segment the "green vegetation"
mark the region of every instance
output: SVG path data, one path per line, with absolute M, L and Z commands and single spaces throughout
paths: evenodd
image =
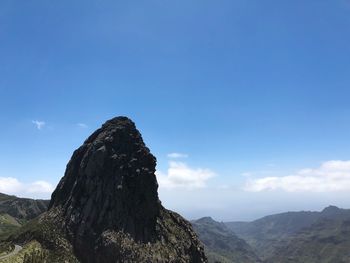
M 0 193 L 0 201 L 4 201 L 16 198 L 15 196 L 5 195 L 7 194 Z
M 12 232 L 16 229 L 18 229 L 21 225 L 21 223 L 15 218 L 5 213 L 0 213 L 0 240 L 4 239 Z
M 229 222 L 225 224 L 241 238 L 245 240 L 254 250 L 259 257 L 263 259 L 268 259 L 274 256 L 279 251 L 287 248 L 290 239 L 301 231 L 310 227 L 324 219 L 329 219 L 330 221 L 337 220 L 342 220 L 350 218 L 350 210 L 340 209 L 334 206 L 329 206 L 321 212 L 310 212 L 306 211 L 296 212 L 290 212 L 267 216 L 251 222 Z
M 275 250 L 283 244 L 287 238 L 288 238 L 293 234 L 299 231 L 303 228 L 309 226 L 317 220 L 319 212 L 288 212 L 285 213 L 267 216 L 252 222 L 234 222 L 226 223 L 226 225 L 240 237 L 244 239 L 254 250 L 260 257 L 264 259 L 269 257 L 274 254 Z
M 0 263 L 32 263 L 32 261 L 28 261 L 24 261 L 25 259 L 29 260 L 32 258 L 37 258 L 36 255 L 46 254 L 45 250 L 42 247 L 38 242 L 34 241 L 30 242 L 24 246 L 22 250 L 21 250 L 16 254 L 7 258 L 0 260 Z M 13 246 L 12 249 L 7 252 L 10 252 L 13 250 Z M 42 262 L 40 261 L 33 261 L 34 262 Z M 34 255 L 33 257 L 31 256 Z
M 9 215 L 16 219 L 19 223 L 23 224 L 23 223 L 36 217 L 46 211 L 49 201 L 47 200 L 36 200 L 25 198 L 19 198 L 15 196 L 6 195 L 0 193 L 0 213 Z
M 232 261 L 230 259 L 219 254 L 211 251 L 207 249 L 205 249 L 205 252 L 209 262 L 212 263 L 232 263 Z
M 14 243 L 25 244 L 30 244 L 34 242 L 40 249 L 36 249 L 28 251 L 24 249 L 27 255 L 25 260 L 36 260 L 43 257 L 50 263 L 59 262 L 65 262 L 65 260 L 70 263 L 78 262 L 73 254 L 71 246 L 64 235 L 59 228 L 60 222 L 46 220 L 45 216 L 43 216 L 30 221 L 24 225 L 20 228 L 12 232 L 10 238 Z M 24 261 L 24 254 L 23 259 Z
M 26 253 L 23 260 L 23 263 L 47 263 L 48 256 L 48 252 L 44 250 L 38 251 L 40 250 L 35 250 L 30 253 Z
M 0 257 L 6 255 L 10 252 L 13 251 L 14 247 L 14 245 L 9 242 L 0 242 Z
M 6 225 L 21 226 L 21 224 L 13 217 L 9 215 L 4 213 L 0 213 L 0 226 L 4 224 L 4 225 L 8 224 Z
M 283 262 L 303 263 L 305 262 L 312 263 L 345 263 L 350 262 L 350 254 L 349 250 L 350 246 L 350 220 L 341 220 L 343 219 L 335 220 L 325 219 L 317 222 L 310 227 L 305 229 L 289 239 L 286 245 L 277 250 L 275 254 L 266 261 L 273 263 L 282 262 L 281 259 L 288 259 Z
M 228 263 L 241 262 L 248 263 L 262 262 L 258 257 L 269 263 L 344 263 L 350 262 L 350 210 L 341 209 L 331 206 L 320 212 L 291 212 L 268 216 L 252 222 L 239 222 L 219 223 L 208 217 L 192 222 L 193 227 L 205 247 L 205 252 L 210 263 Z M 9 257 L 0 259 L 0 263 L 56 263 L 60 262 L 79 263 L 74 255 L 71 244 L 60 228 L 63 221 L 59 211 L 51 211 L 31 220 L 17 218 L 5 212 L 0 212 L 0 258 L 9 255 Z M 173 248 L 181 247 L 181 242 L 187 242 L 192 237 L 190 233 L 179 228 L 180 220 L 175 213 L 162 213 L 162 222 L 159 226 L 168 238 L 169 246 L 165 246 L 159 241 L 151 245 L 147 244 L 135 243 L 127 234 L 112 231 L 103 233 L 101 240 L 115 247 L 117 251 L 122 250 L 129 256 L 130 263 L 136 258 L 150 261 L 162 258 L 173 259 L 178 258 L 177 253 Z M 13 206 L 15 197 L 0 194 L 0 209 L 7 209 L 6 205 Z M 32 214 L 21 207 L 15 206 L 15 213 L 22 215 Z M 16 245 L 24 244 L 22 249 L 13 254 Z M 23 201 L 27 204 L 27 200 Z

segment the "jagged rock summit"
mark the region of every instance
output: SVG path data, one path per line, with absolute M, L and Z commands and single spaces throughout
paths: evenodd
M 157 193 L 158 186 L 155 174 L 156 159 L 145 145 L 139 132 L 132 121 L 126 117 L 117 117 L 108 121 L 88 138 L 81 147 L 76 150 L 68 164 L 64 175 L 53 194 L 48 210 L 29 231 L 23 231 L 16 239 L 24 243 L 30 240 L 36 240 L 46 249 L 52 252 L 50 262 L 65 262 L 99 263 L 120 262 L 207 262 L 203 248 L 192 229 L 191 224 L 174 212 L 167 210 L 162 206 Z
M 67 167 L 66 172 L 53 194 L 49 208 L 59 207 L 62 211 L 67 225 L 74 235 L 89 236 L 102 232 L 107 229 L 111 229 L 128 233 L 135 241 L 152 242 L 156 240 L 156 221 L 160 214 L 161 207 L 157 192 L 158 186 L 155 175 L 156 160 L 144 143 L 140 134 L 132 121 L 125 117 L 118 117 L 106 122 L 103 126 L 90 136 L 79 149 L 75 151 Z

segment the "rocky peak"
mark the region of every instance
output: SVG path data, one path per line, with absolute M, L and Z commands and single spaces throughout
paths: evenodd
M 321 211 L 324 212 L 330 212 L 339 211 L 340 210 L 337 206 L 331 205 L 330 205 L 326 207 Z
M 150 241 L 154 240 L 154 234 L 156 219 L 160 209 L 157 191 L 158 187 L 155 174 L 156 159 L 145 145 L 139 132 L 132 121 L 125 117 L 118 117 L 108 121 L 99 129 L 90 136 L 79 149 L 75 151 L 68 165 L 64 176 L 53 194 L 49 209 L 59 206 L 63 209 L 63 213 L 70 228 L 75 234 L 84 235 L 93 235 L 107 229 L 123 230 L 137 240 Z
M 215 223 L 219 223 L 217 222 L 213 219 L 214 218 L 207 216 L 209 217 L 203 217 L 194 221 L 194 222 L 203 223 L 209 223 L 207 224 Z
M 72 245 L 74 253 L 81 262 L 93 263 L 124 262 L 206 262 L 203 248 L 198 240 L 189 223 L 180 216 L 162 207 L 157 191 L 158 186 L 155 174 L 156 159 L 145 145 L 141 135 L 131 120 L 126 117 L 117 117 L 106 122 L 87 139 L 82 146 L 75 151 L 68 164 L 64 175 L 53 194 L 48 211 L 42 222 L 59 222 L 53 225 L 60 225 L 67 238 Z

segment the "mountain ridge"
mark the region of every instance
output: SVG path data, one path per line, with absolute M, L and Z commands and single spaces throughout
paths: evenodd
M 0 192 L 0 213 L 4 213 L 8 214 L 13 217 L 20 219 L 30 220 L 36 217 L 47 210 L 48 205 L 50 201 L 49 200 L 37 199 L 23 198 L 12 195 L 8 195 Z
M 204 217 L 199 219 L 191 221 L 193 227 L 200 239 L 204 244 L 206 253 L 208 257 L 210 263 L 219 262 L 225 263 L 228 262 L 234 262 L 257 263 L 262 262 L 255 254 L 252 249 L 244 240 L 239 238 L 223 223 L 218 222 L 214 220 L 210 217 Z
M 310 211 L 288 212 L 271 215 L 249 222 L 225 222 L 226 225 L 241 238 L 247 242 L 262 259 L 271 258 L 276 251 L 286 246 L 290 239 L 292 237 L 299 232 L 310 227 L 314 224 L 323 219 L 328 219 L 332 220 L 341 219 L 346 219 L 350 213 L 350 209 L 343 209 L 330 205 L 319 212 L 315 211 Z
M 284 238 L 278 240 L 279 245 L 274 247 L 273 253 L 266 256 L 264 261 L 260 260 L 252 247 L 236 234 L 223 222 L 217 222 L 211 217 L 205 217 L 190 221 L 192 226 L 205 247 L 205 252 L 210 262 L 258 262 L 278 263 L 287 258 L 289 262 L 310 262 L 314 263 L 319 262 L 347 262 L 350 260 L 347 256 L 347 249 L 350 245 L 350 214 L 350 210 L 340 208 L 331 205 L 320 211 L 309 211 L 289 212 L 271 215 L 253 221 L 265 221 L 277 217 L 290 216 L 296 219 L 295 215 L 302 217 L 306 215 L 319 217 L 316 221 L 294 233 L 289 234 Z M 4 213 L 0 213 L 0 233 L 2 226 L 9 227 L 12 234 L 19 243 L 26 241 L 23 235 L 34 232 L 36 236 L 42 230 L 37 230 L 37 221 L 43 220 L 41 215 L 19 229 L 21 225 L 27 222 Z M 0 253 L 2 249 L 11 251 L 11 244 L 1 242 Z M 1 194 L 2 199 L 13 199 L 22 200 L 23 198 Z M 235 222 L 236 227 L 250 222 Z M 219 248 L 223 240 L 226 249 Z M 40 247 L 40 243 L 31 243 L 30 247 L 35 245 Z M 320 256 L 324 258 L 332 261 L 321 261 Z M 221 241 L 219 245 L 214 244 L 217 240 Z M 51 231 L 54 227 L 45 228 Z M 45 247 L 41 247 L 41 251 L 45 251 Z M 45 246 L 50 247 L 49 241 Z M 208 244 L 208 237 L 212 239 Z M 284 232 L 289 232 L 287 227 Z M 291 222 L 287 220 L 283 223 Z M 243 241 L 246 245 L 241 245 Z M 326 251 L 323 255 L 321 251 Z M 242 261 L 242 257 L 246 259 Z

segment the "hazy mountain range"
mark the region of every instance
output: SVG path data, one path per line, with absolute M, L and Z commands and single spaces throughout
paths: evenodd
M 349 246 L 350 235 L 349 234 L 349 228 L 350 210 L 344 209 L 340 209 L 334 206 L 330 206 L 319 212 L 302 211 L 300 212 L 290 212 L 272 215 L 250 222 L 226 222 L 225 225 L 248 243 L 259 257 L 266 262 L 349 262 L 349 254 L 346 250 Z
M 350 262 L 350 209 L 341 209 L 334 206 L 330 206 L 319 212 L 304 211 L 298 212 L 289 212 L 267 216 L 251 222 L 216 222 L 210 218 L 203 218 L 192 222 L 194 228 L 205 247 L 210 262 L 278 262 L 330 262 L 334 263 L 343 262 Z
M 319 212 L 304 211 L 296 212 L 289 212 L 267 216 L 250 222 L 218 222 L 209 217 L 191 221 L 194 229 L 204 246 L 209 262 L 241 262 L 245 263 L 266 262 L 330 262 L 335 263 L 350 262 L 350 209 L 341 209 L 334 206 L 330 206 Z M 0 194 L 0 238 L 4 239 L 23 225 L 28 226 L 27 222 L 46 211 L 49 200 L 35 200 Z
M 244 240 L 240 238 L 222 222 L 217 222 L 209 217 L 205 217 L 191 222 L 196 233 L 201 241 L 204 245 L 206 254 L 208 258 L 209 262 L 220 262 L 224 263 L 233 262 L 261 262 L 258 257 L 250 246 Z

